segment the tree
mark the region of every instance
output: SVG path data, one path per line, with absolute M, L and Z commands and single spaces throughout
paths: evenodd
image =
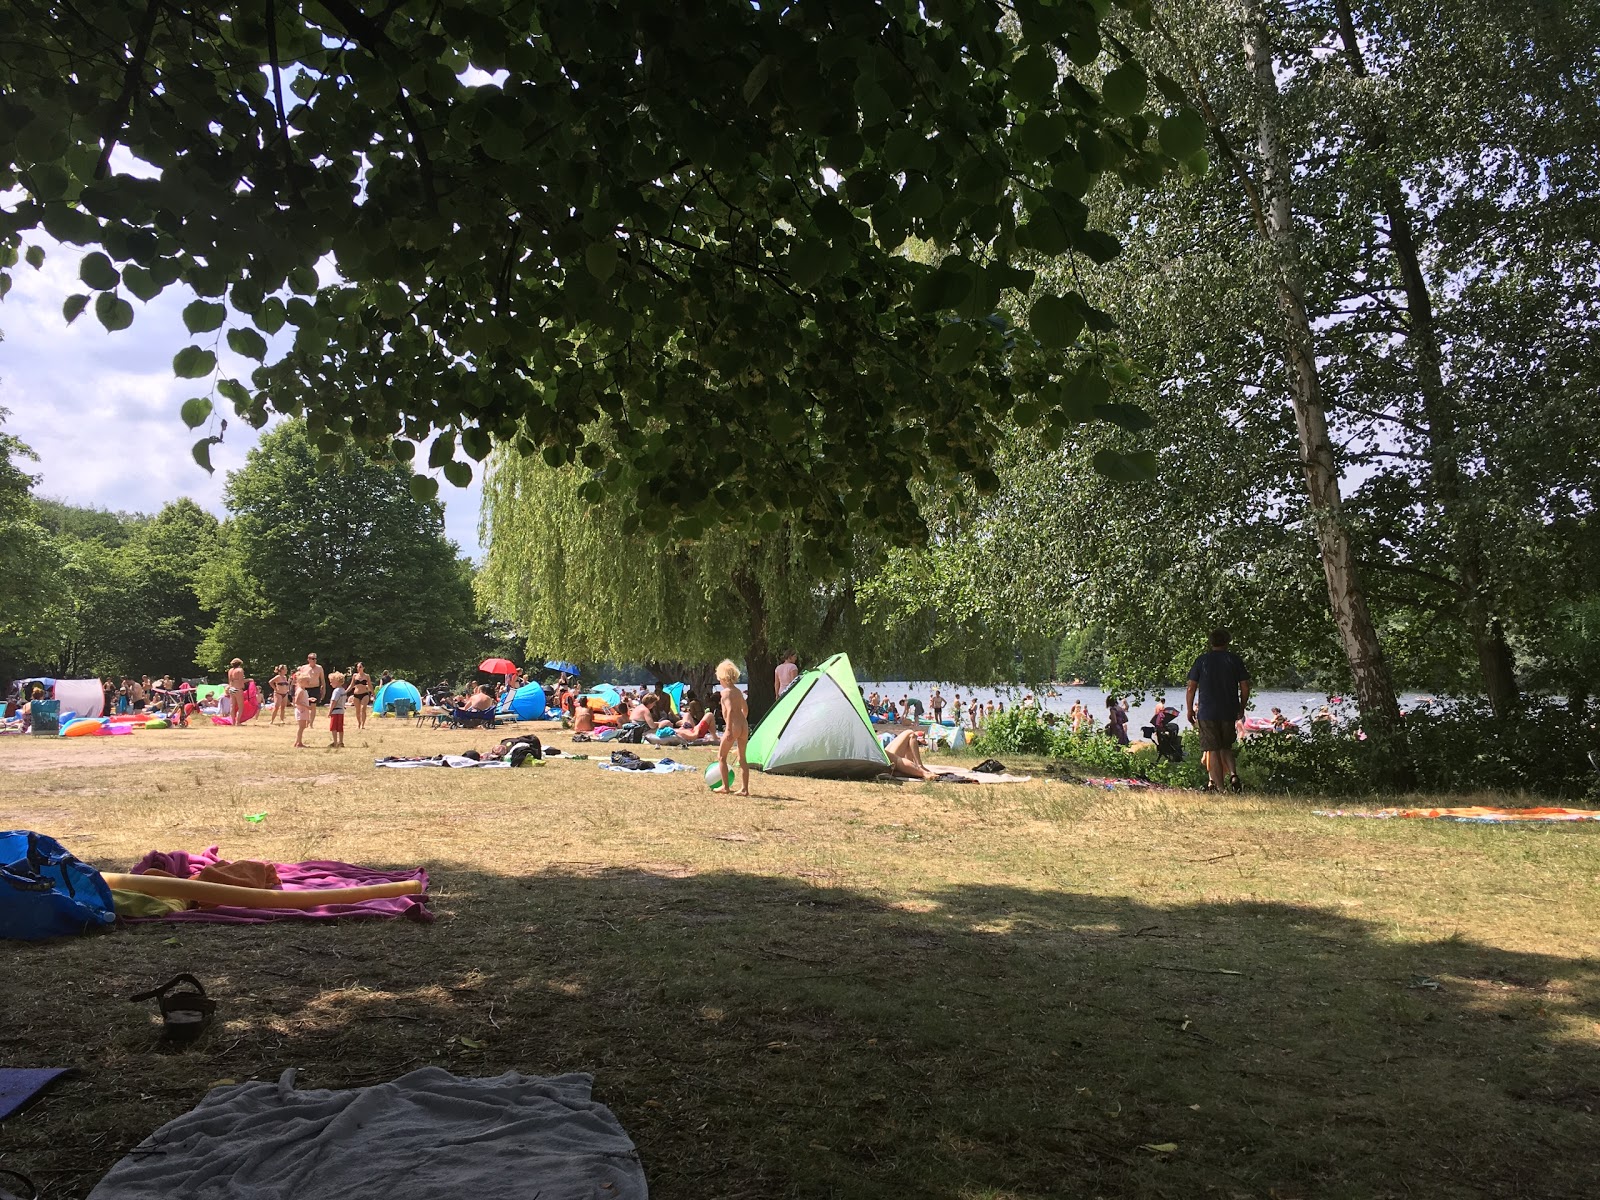
M 491 610 L 527 632 L 529 652 L 581 661 L 652 662 L 664 673 L 700 677 L 697 689 L 709 694 L 709 665 L 724 657 L 743 658 L 752 710 L 758 717 L 773 701 L 773 671 L 783 650 L 793 649 L 809 662 L 845 649 L 867 670 L 893 668 L 912 662 L 986 679 L 1012 666 L 1014 643 L 993 640 L 982 619 L 962 624 L 959 642 L 929 635 L 937 618 L 923 605 L 892 634 L 867 624 L 857 594 L 858 582 L 877 571 L 885 546 L 862 536 L 852 541 L 853 560 L 842 567 L 823 543 L 792 522 L 759 539 L 720 526 L 688 540 L 629 538 L 623 530 L 633 509 L 625 496 L 590 505 L 583 497 L 587 480 L 581 471 L 502 453 L 493 460 L 484 493 L 487 552 L 478 591 Z M 1022 640 L 1038 656 L 1048 649 L 1041 639 Z
M 817 541 L 847 559 L 853 521 L 911 541 L 924 533 L 912 489 L 932 465 L 967 471 L 984 488 L 1006 422 L 1047 423 L 1099 378 L 1103 362 L 1079 334 L 1104 322 L 1078 294 L 1042 307 L 1017 329 L 989 320 L 1005 292 L 1032 284 L 1014 259 L 1028 249 L 1108 261 L 1117 241 L 1089 224 L 1081 196 L 1107 172 L 1144 186 L 1201 149 L 1204 128 L 1116 42 L 1101 38 L 1102 3 L 858 0 L 773 6 L 721 0 L 669 11 L 656 0 L 389 3 L 380 9 L 346 0 L 188 6 L 165 0 L 33 0 L 0 13 L 0 186 L 23 192 L 0 216 L 1 269 L 15 261 L 28 230 L 89 248 L 67 319 L 89 310 L 113 331 L 134 321 L 133 305 L 179 283 L 199 294 L 184 316 L 199 340 L 174 358 L 178 376 L 209 381 L 183 411 L 195 428 L 215 419 L 215 397 L 259 427 L 271 410 L 302 415 L 317 450 L 337 454 L 348 440 L 408 457 L 436 429 L 429 466 L 462 483 L 496 442 L 599 472 L 593 486 L 640 496 L 629 525 L 692 537 L 716 521 L 773 531 L 786 519 L 806 522 Z M 215 377 L 222 338 L 233 352 L 260 361 L 247 381 Z M 932 265 L 896 253 L 909 235 L 945 250 Z M 1094 87 L 1059 72 L 1064 62 L 1102 64 Z M 269 365 L 266 337 L 282 333 L 289 348 Z
M 216 670 L 238 655 L 255 671 L 314 652 L 331 669 L 362 660 L 422 676 L 452 669 L 471 653 L 472 601 L 469 580 L 444 532 L 440 505 L 411 495 L 409 468 L 350 457 L 325 470 L 303 423 L 290 420 L 268 432 L 240 470 L 230 475 L 225 495 L 229 513 L 217 554 L 200 571 L 200 600 L 217 615 L 200 648 L 201 659 Z
M 52 605 L 60 585 L 57 552 L 47 528 L 42 522 L 31 490 L 36 480 L 22 465 L 37 458 L 32 449 L 18 439 L 0 429 L 0 686 L 37 663 L 55 636 Z M 0 426 L 8 413 L 0 407 Z

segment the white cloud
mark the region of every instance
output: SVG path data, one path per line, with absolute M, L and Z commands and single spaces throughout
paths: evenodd
M 0 308 L 0 406 L 11 410 L 5 428 L 39 453 L 40 493 L 72 503 L 133 512 L 153 512 L 170 500 L 186 496 L 220 516 L 227 470 L 238 469 L 260 435 L 240 420 L 230 420 L 224 442 L 211 450 L 215 473 L 209 476 L 191 457 L 190 448 L 197 436 L 178 418 L 182 401 L 209 388 L 208 381 L 177 380 L 171 371 L 171 356 L 194 340 L 210 349 L 218 334 L 189 335 L 180 314 L 194 296 L 187 289 L 171 288 L 146 305 L 132 298 L 136 318 L 131 328 L 116 334 L 106 332 L 89 309 L 68 327 L 60 310 L 66 296 L 85 290 L 76 278 L 82 250 L 35 237 L 47 252 L 45 266 L 38 272 L 20 262 L 13 270 L 13 286 Z M 447 533 L 468 554 L 479 557 L 477 530 L 482 485 L 478 480 L 462 491 L 442 484 Z M 232 354 L 219 342 L 216 347 L 224 374 L 247 379 L 251 363 Z

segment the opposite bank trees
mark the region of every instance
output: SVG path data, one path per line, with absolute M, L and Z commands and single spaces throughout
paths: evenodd
M 852 516 L 907 540 L 923 533 L 911 486 L 932 463 L 969 471 L 986 487 L 1005 419 L 1060 424 L 1101 365 L 1077 335 L 1101 319 L 1076 293 L 1034 308 L 1020 330 L 987 320 L 1006 291 L 1032 284 L 1016 257 L 1031 250 L 1109 260 L 1117 242 L 1091 226 L 1081 197 L 1107 171 L 1143 185 L 1202 148 L 1196 114 L 1154 93 L 1144 69 L 1100 35 L 1104 2 L 820 0 L 773 6 L 721 0 L 681 7 L 650 0 L 401 0 L 185 4 L 172 0 L 21 0 L 0 10 L 0 188 L 21 189 L 0 219 L 0 237 L 14 263 L 32 229 L 90 249 L 66 311 L 120 330 L 136 319 L 133 304 L 181 282 L 200 296 L 184 313 L 198 341 L 175 356 L 177 374 L 203 381 L 184 418 L 204 426 L 218 397 L 257 425 L 273 410 L 302 415 L 319 450 L 334 454 L 350 439 L 405 456 L 436 429 L 429 466 L 462 483 L 497 441 L 594 471 L 583 498 L 618 489 L 640 499 L 628 526 L 693 535 L 732 514 L 768 532 L 792 516 L 844 546 Z M 264 361 L 273 335 L 289 349 L 246 379 L 216 378 L 218 347 Z M 936 267 L 894 253 L 911 234 L 951 250 Z M 1095 88 L 1060 74 L 1067 61 L 1108 66 Z M 611 419 L 605 440 L 590 436 L 600 413 Z

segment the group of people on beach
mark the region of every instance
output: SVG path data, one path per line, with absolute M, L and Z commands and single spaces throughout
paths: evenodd
M 346 711 L 353 711 L 358 729 L 364 729 L 372 707 L 376 687 L 390 680 L 387 672 L 377 686 L 361 661 L 345 671 L 325 671 L 315 652 L 307 654 L 305 662 L 292 668 L 280 662 L 268 682 L 270 712 L 268 725 L 289 724 L 292 711 L 296 732 L 295 747 L 306 748 L 305 733 L 315 727 L 318 707 L 327 702 L 330 738 L 329 748 L 343 748 Z M 242 724 L 243 704 L 250 684 L 242 660 L 235 657 L 229 665 L 225 695 L 235 729 Z

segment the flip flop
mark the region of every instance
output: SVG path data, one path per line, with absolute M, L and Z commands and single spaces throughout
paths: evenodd
M 182 973 L 153 989 L 129 997 L 130 1002 L 142 1002 L 157 999 L 163 1022 L 163 1037 L 171 1043 L 186 1043 L 194 1041 L 209 1024 L 216 1008 L 216 1002 L 207 996 L 203 986 L 192 974 Z M 182 984 L 190 985 L 187 990 L 173 991 Z

